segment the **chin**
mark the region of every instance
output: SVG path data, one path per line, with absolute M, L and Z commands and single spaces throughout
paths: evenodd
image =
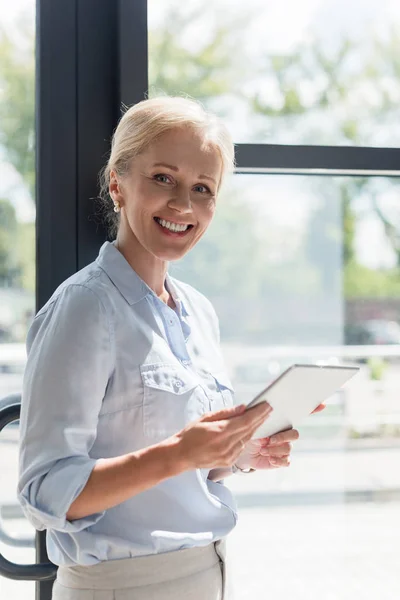
M 178 260 L 182 258 L 187 254 L 188 250 L 182 250 L 178 251 L 177 249 L 165 249 L 163 250 L 156 251 L 158 250 L 156 250 L 152 252 L 159 260 L 166 261 L 174 261 Z

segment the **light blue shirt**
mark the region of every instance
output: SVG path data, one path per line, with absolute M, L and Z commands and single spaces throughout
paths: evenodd
M 148 555 L 208 544 L 225 536 L 236 524 L 237 516 L 234 498 L 222 482 L 213 482 L 208 479 L 209 469 L 192 470 L 171 478 L 101 513 L 70 521 L 65 518 L 70 505 L 83 489 L 98 459 L 127 454 L 165 439 L 206 412 L 233 405 L 233 389 L 226 372 L 220 349 L 218 319 L 210 301 L 193 287 L 166 274 L 165 285 L 177 305 L 175 310 L 163 303 L 131 267 L 112 242 L 104 242 L 96 260 L 63 282 L 37 314 L 27 334 L 28 357 L 23 382 L 18 497 L 27 518 L 38 530 L 47 529 L 47 547 L 50 560 L 59 565 L 90 565 L 101 561 Z

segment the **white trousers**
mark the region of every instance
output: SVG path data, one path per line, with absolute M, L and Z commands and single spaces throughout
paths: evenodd
M 227 588 L 226 565 L 226 541 L 222 540 L 204 547 L 187 549 L 148 556 L 102 562 L 91 566 L 59 567 L 53 589 L 52 600 L 232 600 Z

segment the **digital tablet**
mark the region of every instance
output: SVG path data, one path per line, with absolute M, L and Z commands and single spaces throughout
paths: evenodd
M 336 392 L 351 378 L 359 371 L 359 367 L 347 366 L 327 366 L 294 364 L 286 370 L 275 380 L 270 384 L 247 405 L 248 409 L 263 401 L 267 401 L 273 408 L 272 413 L 254 434 L 253 438 L 267 437 L 279 432 L 295 427 L 319 405 L 325 401 Z

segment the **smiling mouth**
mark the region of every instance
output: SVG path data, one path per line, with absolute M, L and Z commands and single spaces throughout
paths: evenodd
M 185 223 L 177 223 L 170 221 L 171 224 L 179 226 L 185 225 L 187 229 L 182 232 L 188 231 L 195 226 L 193 224 Z M 154 221 L 157 223 L 162 226 L 162 221 L 167 222 L 168 222 L 161 218 L 156 216 L 157 217 L 153 217 Z M 173 231 L 175 231 L 168 228 L 167 227 L 168 230 Z
M 158 216 L 153 218 L 154 221 L 159 227 L 164 234 L 169 236 L 176 237 L 185 237 L 194 226 L 195 225 L 189 224 L 187 224 L 187 228 L 184 230 L 177 230 L 171 229 L 162 225 L 161 220 Z
M 193 224 L 189 223 L 177 223 L 173 221 L 168 221 L 171 223 L 175 225 L 185 225 L 189 227 L 187 228 L 193 227 Z M 166 220 L 161 218 L 161 217 L 156 216 L 155 215 L 154 220 L 159 221 Z

